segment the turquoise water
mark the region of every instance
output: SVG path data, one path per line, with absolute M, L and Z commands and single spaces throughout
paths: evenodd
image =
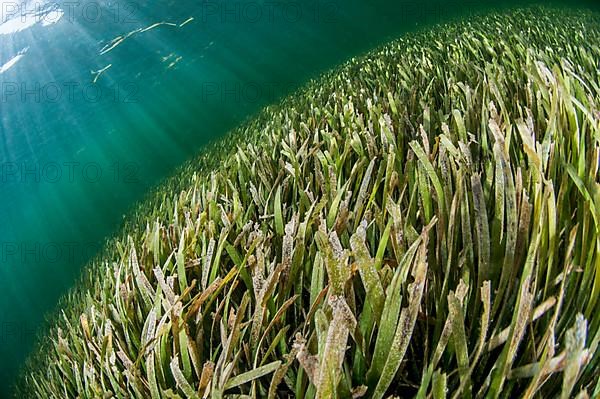
M 520 2 L 339 0 L 273 1 L 147 1 L 17 2 L 0 0 L 0 113 L 0 371 L 1 395 L 7 395 L 9 386 L 32 346 L 36 332 L 43 325 L 44 315 L 55 307 L 58 297 L 72 285 L 86 260 L 97 251 L 105 238 L 118 229 L 125 213 L 152 187 L 209 141 L 218 138 L 265 105 L 274 102 L 309 79 L 351 57 L 403 33 L 454 18 L 464 18 L 488 8 L 524 4 Z

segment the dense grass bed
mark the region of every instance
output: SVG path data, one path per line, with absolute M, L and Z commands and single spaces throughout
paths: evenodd
M 23 373 L 17 397 L 144 398 L 296 397 L 300 398 L 467 397 L 599 397 L 600 186 L 598 172 L 600 157 L 600 16 L 537 8 L 489 16 L 408 36 L 350 62 L 260 115 L 208 149 L 170 180 L 130 218 L 122 236 L 110 241 L 103 254 L 88 266 L 80 285 L 61 301 L 62 310 Z

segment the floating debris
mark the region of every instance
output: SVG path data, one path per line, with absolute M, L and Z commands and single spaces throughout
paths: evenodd
M 174 54 L 176 53 L 170 53 L 170 54 L 161 58 L 162 62 L 166 62 L 167 61 L 176 55 Z
M 177 24 L 168 22 L 158 22 L 160 23 L 156 23 L 149 26 L 140 30 L 139 33 L 147 32 L 160 26 L 166 25 L 167 26 L 177 27 Z
M 91 71 L 91 74 L 94 75 L 93 83 L 95 84 L 101 75 L 110 68 L 112 67 L 112 64 L 108 64 L 108 65 L 101 69 L 97 71 Z
M 4 73 L 10 69 L 15 65 L 22 59 L 29 49 L 29 47 L 26 47 L 21 50 L 13 57 L 7 61 L 7 62 L 0 66 L 0 74 Z
M 161 26 L 165 26 L 178 27 L 178 25 L 174 23 L 168 22 L 159 22 L 148 26 L 144 28 L 139 28 L 132 31 L 124 35 L 120 35 L 113 39 L 100 50 L 100 55 L 103 55 L 111 51 L 121 44 L 126 40 L 135 35 L 149 31 Z
M 194 20 L 194 17 L 191 17 L 189 18 L 180 24 L 179 27 L 182 27 L 186 25 Z
M 161 58 L 161 59 L 163 63 L 172 60 L 166 68 L 166 69 L 170 69 L 174 67 L 177 63 L 181 61 L 183 58 L 182 56 L 179 56 L 174 53 L 170 53 L 170 54 Z
M 167 69 L 171 69 L 172 68 L 180 61 L 181 61 L 183 57 L 182 56 L 178 56 L 177 58 L 167 66 Z

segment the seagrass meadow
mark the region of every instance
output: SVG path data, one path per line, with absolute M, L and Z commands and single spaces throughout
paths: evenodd
M 590 12 L 536 8 L 491 14 L 409 35 L 342 65 L 213 144 L 161 186 L 131 214 L 123 230 L 86 269 L 77 287 L 64 297 L 16 386 L 16 397 L 63 398 L 223 398 L 227 397 L 366 398 L 409 397 L 428 398 L 599 397 L 600 287 L 600 15 Z

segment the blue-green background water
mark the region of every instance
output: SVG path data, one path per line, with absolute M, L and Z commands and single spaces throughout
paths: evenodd
M 104 239 L 118 229 L 127 210 L 151 188 L 199 150 L 204 144 L 222 135 L 248 117 L 325 70 L 405 32 L 457 18 L 467 18 L 486 9 L 522 5 L 523 1 L 482 1 L 286 0 L 134 1 L 26 2 L 1 0 L 0 7 L 0 85 L 0 396 L 8 396 L 9 388 L 30 349 L 47 312 L 53 310 L 59 297 L 73 284 L 86 260 L 96 253 Z M 113 39 L 128 33 L 133 32 L 111 50 L 103 54 Z

